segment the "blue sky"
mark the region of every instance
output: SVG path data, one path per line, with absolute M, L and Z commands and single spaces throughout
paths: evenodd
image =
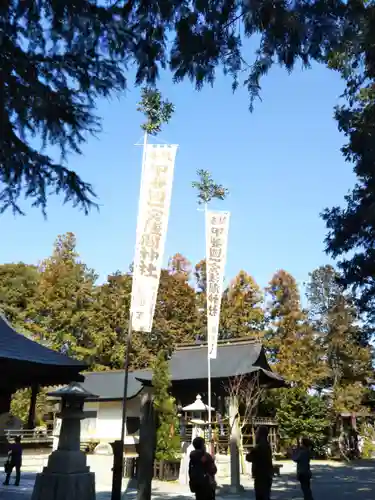
M 306 280 L 310 271 L 329 260 L 324 253 L 325 226 L 318 213 L 325 207 L 343 203 L 343 197 L 354 182 L 351 165 L 345 163 L 339 150 L 344 141 L 333 118 L 333 109 L 343 89 L 343 83 L 336 74 L 320 67 L 307 71 L 296 71 L 291 75 L 280 69 L 273 70 L 263 83 L 262 98 L 252 114 L 248 111 L 248 96 L 245 89 L 239 89 L 233 96 L 229 79 L 219 74 L 214 88 L 207 87 L 198 94 L 188 82 L 174 86 L 167 74 L 160 80 L 160 90 L 176 105 L 176 114 L 160 136 L 163 141 L 180 144 L 177 158 L 165 259 L 177 252 L 183 253 L 194 263 L 204 257 L 204 227 L 203 214 L 197 210 L 196 197 L 191 185 L 197 169 L 203 168 L 211 171 L 216 181 L 225 185 L 231 191 L 228 199 L 212 207 L 232 211 L 226 277 L 230 280 L 241 268 L 252 274 L 261 286 L 265 286 L 275 271 L 282 268 L 293 274 L 300 285 Z M 3 239 L 0 248 L 0 263 L 22 261 L 35 264 L 50 254 L 55 236 L 70 231 L 75 232 L 81 258 L 98 272 L 100 282 L 112 271 L 126 270 L 133 259 L 137 205 L 140 178 L 141 148 L 133 145 L 143 136 L 139 126 L 142 118 L 136 110 L 139 92 L 129 81 L 129 90 L 120 99 L 98 102 L 98 113 L 103 119 L 103 131 L 98 139 L 91 137 L 83 148 L 83 155 L 69 157 L 69 166 L 94 185 L 101 205 L 100 213 L 94 211 L 88 216 L 62 204 L 59 198 L 50 198 L 47 222 L 37 209 L 27 209 L 27 217 L 15 217 L 9 212 L 0 218 Z

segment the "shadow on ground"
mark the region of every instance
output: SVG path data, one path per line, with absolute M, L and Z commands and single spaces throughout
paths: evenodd
M 322 499 L 333 500 L 373 500 L 375 497 L 375 463 L 362 461 L 355 464 L 337 466 L 325 465 L 314 465 L 312 468 L 313 475 L 312 484 L 313 495 L 316 500 Z M 298 500 L 303 498 L 299 485 L 294 474 L 280 476 L 274 482 L 272 500 Z
M 314 500 L 375 500 L 375 462 L 366 462 L 362 461 L 355 464 L 331 466 L 332 465 L 315 465 L 312 467 L 313 471 L 313 479 L 312 483 Z M 296 479 L 295 474 L 283 474 L 279 477 L 275 478 L 272 491 L 272 500 L 302 500 L 303 498 L 299 484 Z M 173 493 L 166 495 L 160 492 L 154 492 L 152 500 L 165 500 L 167 496 L 176 500 L 186 500 L 187 494 L 183 495 L 179 492 Z M 241 496 L 247 500 L 254 500 L 255 496 L 252 486 L 249 484 L 245 486 L 245 493 Z M 220 495 L 220 489 L 217 493 L 217 500 L 231 498 L 228 496 Z
M 0 500 L 7 500 L 30 499 L 32 490 L 35 480 L 35 473 L 24 472 L 21 477 L 21 484 L 17 487 L 13 485 L 14 481 L 14 474 L 11 478 L 10 484 L 9 486 L 5 486 L 2 484 L 5 478 L 5 474 L 0 474 Z
M 313 464 L 313 492 L 315 500 L 375 500 L 375 462 L 368 462 L 362 461 L 355 464 L 334 466 L 322 464 Z M 272 500 L 302 500 L 302 495 L 294 474 L 283 474 L 274 480 L 272 495 Z M 5 487 L 0 482 L 0 500 L 30 500 L 35 477 L 33 473 L 23 473 L 20 487 L 11 486 Z M 152 500 L 164 500 L 168 499 L 183 500 L 194 497 L 187 491 L 181 492 L 181 487 L 177 485 L 175 493 L 171 483 L 166 491 L 162 491 L 163 486 L 159 483 L 153 492 Z M 135 484 L 129 483 L 123 498 L 129 500 L 135 500 L 136 496 Z M 110 489 L 108 486 L 107 491 L 99 491 L 96 495 L 96 500 L 110 500 Z M 254 500 L 253 488 L 249 483 L 243 496 L 247 500 Z M 231 498 L 230 496 L 224 497 L 218 490 L 217 500 Z

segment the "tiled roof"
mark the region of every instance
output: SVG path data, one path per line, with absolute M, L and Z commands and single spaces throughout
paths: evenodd
M 33 385 L 50 386 L 58 384 L 64 384 L 74 381 L 79 381 L 84 378 L 79 373 L 87 368 L 87 365 L 80 361 L 75 360 L 65 355 L 59 353 L 31 340 L 15 331 L 13 327 L 8 323 L 4 317 L 0 315 L 0 392 L 5 391 L 13 391 L 25 387 L 29 387 Z
M 100 372 L 84 373 L 85 379 L 84 384 L 81 384 L 87 391 L 97 395 L 99 400 L 119 400 L 123 398 L 124 378 L 124 371 L 104 371 Z M 127 394 L 127 398 L 130 399 L 137 395 L 142 390 L 143 384 L 135 377 L 140 376 L 144 376 L 146 372 L 141 371 L 129 372 Z
M 218 345 L 217 359 L 211 361 L 211 379 L 227 378 L 258 371 L 263 373 L 264 379 L 268 379 L 271 385 L 278 386 L 284 385 L 284 380 L 272 371 L 267 361 L 264 349 L 260 343 L 251 341 L 245 342 L 230 342 Z M 202 380 L 207 379 L 207 346 L 203 344 L 178 348 L 173 354 L 169 362 L 172 383 L 187 380 Z M 110 371 L 106 372 L 86 373 L 84 387 L 89 391 L 99 396 L 101 400 L 117 400 L 123 398 L 124 376 L 124 371 Z M 149 384 L 152 380 L 152 371 L 148 370 L 129 372 L 129 381 L 127 393 L 128 400 L 137 395 L 142 389 L 144 384 Z
M 84 363 L 73 359 L 65 355 L 61 354 L 38 343 L 29 339 L 25 336 L 16 332 L 3 316 L 0 315 L 0 359 L 8 359 L 48 365 L 55 365 L 68 367 L 75 366 L 83 370 L 87 367 Z

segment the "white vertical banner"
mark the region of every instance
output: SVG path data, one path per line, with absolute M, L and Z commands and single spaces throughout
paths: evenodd
M 137 226 L 131 302 L 132 327 L 134 331 L 151 332 L 166 238 L 171 198 L 175 159 L 178 145 L 156 145 L 146 144 L 140 193 Z
M 224 273 L 226 261 L 227 251 L 230 212 L 218 211 L 206 211 L 206 264 L 207 286 L 207 325 L 208 357 L 215 360 L 217 356 L 217 345 L 219 329 L 220 312 L 223 289 Z

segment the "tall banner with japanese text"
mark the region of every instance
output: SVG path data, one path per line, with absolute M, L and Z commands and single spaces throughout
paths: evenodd
M 207 325 L 208 357 L 215 360 L 217 356 L 217 347 L 219 328 L 221 301 L 223 291 L 224 273 L 226 261 L 228 237 L 230 213 L 221 211 L 210 211 L 206 210 L 206 263 L 207 285 Z
M 134 331 L 150 332 L 152 327 L 166 238 L 172 190 L 173 177 L 177 145 L 156 145 L 146 144 L 141 183 L 137 225 L 135 255 L 133 269 L 133 277 L 131 303 L 131 309 L 132 327 Z

